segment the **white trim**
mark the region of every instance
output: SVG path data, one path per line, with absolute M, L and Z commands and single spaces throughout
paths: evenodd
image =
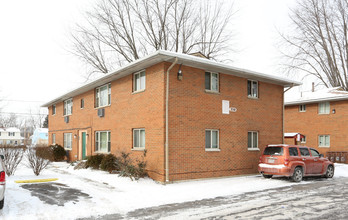
M 331 107 L 330 102 L 326 101 L 328 102 L 319 102 L 318 105 L 318 114 L 321 115 L 325 115 L 330 114 Z M 320 112 L 321 107 L 322 107 L 322 112 Z M 325 104 L 328 104 L 328 108 L 327 110 L 327 105 Z M 321 106 L 322 105 L 323 105 L 325 106 Z
M 63 101 L 63 117 L 72 115 L 73 109 L 73 98 L 70 98 Z M 70 113 L 66 113 L 68 112 L 68 107 L 67 109 L 65 108 L 67 104 L 65 104 L 69 101 L 71 102 Z M 65 115 L 64 113 L 65 110 Z
M 257 80 L 247 79 L 247 89 L 248 89 L 249 80 L 251 82 L 250 93 L 251 95 L 249 95 L 249 90 L 247 90 L 247 94 L 248 92 L 247 97 L 253 99 L 258 99 L 259 97 L 259 82 Z M 256 92 L 256 97 L 252 95 L 252 93 L 253 89 L 252 88 L 253 82 L 256 82 L 257 89 Z
M 145 91 L 146 87 L 146 70 L 144 69 L 139 71 L 138 71 L 134 73 L 133 74 L 133 86 L 132 93 L 134 94 L 136 93 Z M 135 90 L 136 86 L 136 81 L 135 79 L 136 75 L 139 75 L 139 81 L 141 86 L 141 74 L 144 73 L 144 88 L 139 89 Z
M 137 150 L 144 150 L 146 147 L 146 133 L 145 128 L 133 128 L 132 133 L 133 133 L 132 138 L 133 136 L 132 143 L 133 141 L 132 148 L 132 149 Z M 135 144 L 135 140 L 134 142 L 135 136 L 135 131 L 139 131 L 138 141 L 139 143 L 139 147 L 136 147 Z M 144 140 L 144 146 L 140 146 L 141 144 L 140 145 L 141 139 L 141 131 L 144 131 L 145 134 L 143 135 L 145 135 Z
M 111 83 L 106 83 L 108 84 L 105 84 L 96 88 L 95 89 L 95 107 L 96 109 L 101 108 L 108 106 L 112 105 L 111 104 Z M 106 96 L 107 102 L 106 100 L 107 104 L 105 105 L 100 105 L 100 99 L 101 101 L 100 94 L 100 88 L 101 88 L 106 86 L 107 88 L 107 98 Z M 109 98 L 110 95 L 110 100 Z
M 110 153 L 111 151 L 111 134 L 110 130 L 104 130 L 102 131 L 95 131 L 94 136 L 95 134 L 94 143 L 95 141 L 94 146 L 95 146 L 94 148 L 94 152 L 97 153 Z M 100 137 L 100 133 L 104 133 L 104 131 L 107 135 L 107 147 L 106 151 L 101 151 L 100 148 L 100 142 L 101 144 Z M 98 141 L 97 140 L 96 135 L 97 137 L 97 132 L 98 134 Z M 110 152 L 109 149 L 109 142 L 110 144 Z M 96 144 L 96 143 L 98 142 L 98 147 Z
M 73 140 L 72 142 L 73 136 L 71 132 L 66 132 L 68 133 L 63 133 L 63 145 L 65 150 L 72 150 L 72 146 Z M 70 147 L 67 147 L 68 143 L 66 142 L 70 141 Z M 70 140 L 67 140 L 66 136 L 70 136 Z
M 299 107 L 299 112 L 306 112 L 306 104 L 300 104 Z M 302 108 L 301 107 L 301 106 L 305 108 L 304 109 Z
M 330 135 L 324 134 L 322 135 L 318 135 L 318 147 L 321 148 L 330 148 L 331 143 L 331 139 Z M 324 145 L 320 145 L 320 137 L 324 137 Z M 329 145 L 325 145 L 326 139 L 328 138 L 329 140 Z
M 260 149 L 258 148 L 248 148 L 248 151 L 260 151 Z
M 52 116 L 56 115 L 56 104 L 53 104 L 52 107 Z M 53 111 L 53 106 L 54 108 L 54 114 Z
M 216 149 L 220 149 L 219 138 L 219 130 L 217 129 L 205 129 L 204 135 L 205 137 L 205 142 L 204 142 L 205 144 L 203 145 L 206 145 L 206 131 L 210 131 L 210 147 L 208 148 L 205 146 L 205 149 Z M 212 148 L 213 144 L 212 131 L 216 131 L 217 133 L 217 148 L 213 148 L 213 146 Z
M 251 146 L 255 145 L 254 144 L 253 135 L 254 133 L 258 134 L 256 136 L 257 141 L 256 139 L 256 148 L 252 147 L 251 148 L 247 147 L 249 151 L 253 150 L 256 149 L 254 150 L 259 150 L 259 132 L 257 131 L 248 131 L 247 136 L 247 146 L 249 146 L 249 133 L 251 133 Z
M 219 148 L 205 148 L 205 151 L 210 152 L 219 152 L 222 150 Z

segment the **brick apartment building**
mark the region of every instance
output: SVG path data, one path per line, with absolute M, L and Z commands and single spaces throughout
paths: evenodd
M 283 88 L 300 84 L 291 80 L 236 68 L 200 57 L 165 51 L 157 51 L 155 53 L 131 63 L 116 71 L 54 99 L 42 106 L 49 108 L 49 143 L 59 143 L 70 151 L 70 159 L 79 160 L 96 153 L 108 153 L 117 154 L 122 151 L 130 153 L 135 158 L 140 156 L 147 150 L 147 167 L 150 177 L 160 182 L 236 175 L 241 174 L 256 173 L 260 153 L 266 144 L 283 142 Z
M 348 151 L 348 92 L 335 88 L 330 88 L 317 91 L 302 93 L 302 97 L 285 97 L 285 117 L 284 128 L 285 132 L 290 132 L 299 133 L 304 136 L 301 140 L 299 144 L 315 148 L 321 153 L 325 155 L 329 151 Z M 286 138 L 285 143 L 291 144 L 295 141 Z

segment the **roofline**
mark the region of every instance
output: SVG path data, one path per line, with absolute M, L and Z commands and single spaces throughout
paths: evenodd
M 288 102 L 284 102 L 284 105 L 287 106 L 302 104 L 319 103 L 319 102 L 330 101 L 337 101 L 348 100 L 348 95 L 344 95 L 346 96 L 332 97 L 320 98 L 304 100 L 292 101 Z
M 266 74 L 244 69 L 238 68 L 225 64 L 218 62 L 195 56 L 168 51 L 159 50 L 153 53 L 135 61 L 124 66 L 107 75 L 103 76 L 84 85 L 76 88 L 40 106 L 43 107 L 48 107 L 54 104 L 83 93 L 102 85 L 135 72 L 138 70 L 143 69 L 160 62 L 170 62 L 177 58 L 178 58 L 178 64 L 182 64 L 186 66 L 189 66 L 202 69 L 220 72 L 224 74 L 233 75 L 245 78 L 249 78 L 264 82 L 280 85 L 285 87 L 289 87 L 301 85 L 303 83 L 281 77 Z

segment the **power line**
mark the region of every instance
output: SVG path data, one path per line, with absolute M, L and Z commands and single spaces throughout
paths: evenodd
M 41 103 L 45 101 L 39 101 L 35 100 L 37 101 L 31 100 L 20 100 L 6 99 L 1 99 L 0 101 L 4 101 L 15 102 L 32 102 Z
M 45 113 L 41 114 L 29 113 L 22 113 L 8 112 L 0 112 L 0 114 L 8 114 L 23 115 L 35 115 L 42 116 L 49 115 Z

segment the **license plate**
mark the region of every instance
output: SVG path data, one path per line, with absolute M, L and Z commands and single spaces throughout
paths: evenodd
M 268 159 L 268 163 L 274 163 L 276 161 L 273 159 Z

